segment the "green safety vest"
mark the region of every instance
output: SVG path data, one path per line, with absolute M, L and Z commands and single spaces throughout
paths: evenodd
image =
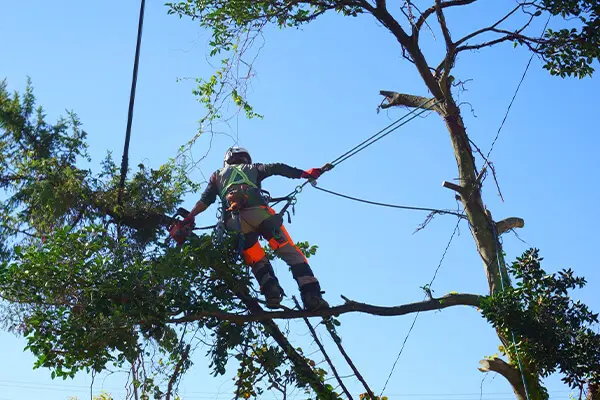
M 231 171 L 228 176 L 226 175 L 228 171 L 222 175 L 220 196 L 223 199 L 227 193 L 230 187 L 234 185 L 247 185 L 250 187 L 258 189 L 257 185 L 249 179 L 248 175 L 243 171 L 241 165 L 233 165 L 228 167 L 232 170 Z

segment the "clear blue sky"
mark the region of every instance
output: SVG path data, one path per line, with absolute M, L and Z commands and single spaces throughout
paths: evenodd
M 248 122 L 241 118 L 231 129 L 259 162 L 282 161 L 305 169 L 322 165 L 402 114 L 403 110 L 375 113 L 380 88 L 427 95 L 412 66 L 402 60 L 397 42 L 368 16 L 353 20 L 330 15 L 300 30 L 267 30 L 265 46 L 256 64 L 257 73 L 250 99 L 265 120 Z M 547 271 L 570 267 L 588 278 L 589 287 L 576 294 L 598 312 L 600 280 L 595 250 L 599 242 L 598 137 L 598 79 L 564 80 L 550 77 L 535 60 L 492 155 L 505 201 L 501 203 L 490 179 L 486 182 L 485 201 L 497 219 L 512 216 L 524 217 L 527 226 L 518 232 L 528 243 L 541 249 Z M 76 2 L 37 2 L 0 2 L 0 77 L 7 77 L 10 88 L 22 90 L 28 75 L 33 79 L 36 95 L 52 120 L 67 109 L 76 110 L 84 124 L 95 163 L 110 149 L 120 160 L 125 128 L 139 3 L 132 1 Z M 426 215 L 407 211 L 380 209 L 327 196 L 309 188 L 301 194 L 290 232 L 295 240 L 307 240 L 321 247 L 312 264 L 332 304 L 340 301 L 339 295 L 375 304 L 393 305 L 422 300 L 421 288 L 431 278 L 456 222 L 452 217 L 437 217 L 425 231 L 412 235 Z M 175 155 L 178 148 L 195 134 L 203 109 L 191 93 L 190 81 L 176 82 L 177 77 L 207 77 L 212 71 L 206 60 L 208 34 L 191 21 L 167 15 L 162 2 L 149 1 L 147 7 L 130 155 L 132 166 L 141 161 L 156 167 Z M 452 180 L 457 174 L 448 134 L 437 115 L 414 121 L 321 179 L 321 186 L 375 200 L 428 207 L 454 208 L 453 193 L 441 187 L 442 180 Z M 420 315 L 386 392 L 390 398 L 433 399 L 477 399 L 483 376 L 477 369 L 479 359 L 497 352 L 498 338 L 476 311 L 463 307 Z M 455 74 L 462 79 L 473 78 L 461 99 L 474 105 L 476 119 L 465 108 L 464 115 L 472 139 L 487 151 L 528 59 L 528 53 L 510 46 L 460 56 Z M 340 329 L 346 348 L 374 389 L 379 393 L 414 317 L 410 316 L 386 318 L 347 313 Z M 32 370 L 33 357 L 23 350 L 26 341 L 0 332 L 0 400 L 62 400 L 71 395 L 88 396 L 91 377 L 82 375 L 70 382 L 52 381 L 47 370 Z M 485 293 L 488 285 L 467 226 L 462 225 L 433 286 L 436 295 L 451 291 Z M 214 378 L 208 375 L 204 349 L 199 349 L 194 358 L 195 365 L 180 385 L 185 399 L 230 399 L 231 376 Z M 484 399 L 510 399 L 510 388 L 503 379 L 488 377 L 483 385 Z M 211 154 L 200 166 L 206 175 L 218 167 L 229 139 L 222 135 L 213 142 Z M 95 393 L 103 386 L 121 399 L 123 374 L 96 377 Z M 310 352 L 315 350 L 302 323 L 293 323 L 290 339 Z M 449 16 L 451 23 L 464 33 L 481 21 L 474 13 Z M 297 183 L 274 177 L 267 185 L 274 195 L 286 193 Z M 504 246 L 511 260 L 528 246 L 506 234 Z M 547 381 L 552 399 L 567 399 L 568 391 L 553 377 Z M 275 266 L 288 292 L 295 293 L 295 286 L 285 266 L 279 262 Z M 193 150 L 197 158 L 206 152 L 210 138 L 204 137 Z M 340 366 L 344 363 L 321 329 L 326 346 Z M 213 223 L 214 206 L 198 222 Z M 352 378 L 346 381 L 355 394 L 362 389 Z M 184 206 L 191 207 L 196 199 L 188 198 Z M 193 178 L 202 179 L 198 170 Z

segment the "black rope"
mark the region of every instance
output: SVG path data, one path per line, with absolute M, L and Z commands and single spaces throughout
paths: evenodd
M 383 138 L 417 117 L 426 112 L 430 111 L 433 107 L 439 103 L 439 100 L 425 108 L 422 108 L 436 99 L 432 98 L 418 106 L 409 112 L 376 133 L 331 162 L 331 165 L 335 166 L 350 158 Z M 392 127 L 411 115 L 413 116 L 395 127 Z M 421 110 L 415 114 L 415 112 L 421 108 Z
M 336 192 L 316 186 L 314 188 L 323 192 L 351 200 L 363 203 L 379 206 L 393 208 L 397 209 L 401 209 L 433 212 L 439 214 L 445 214 L 454 215 L 460 217 L 465 217 L 465 215 L 454 211 L 448 210 L 437 209 L 421 207 L 410 206 L 391 204 L 372 201 L 358 198 Z
M 435 100 L 435 98 L 431 98 L 396 120 L 376 133 L 335 159 L 329 163 L 330 169 L 336 166 L 360 152 L 401 127 L 415 118 L 430 110 L 441 101 L 436 101 L 432 105 L 426 106 L 430 103 Z M 284 208 L 287 209 L 294 200 L 296 195 L 300 193 L 305 186 L 312 181 L 308 180 L 296 187 L 294 191 L 290 192 L 287 196 L 273 199 L 273 207 L 283 201 L 288 201 Z M 412 114 L 414 114 L 412 117 L 400 124 L 399 123 Z M 415 114 L 418 109 L 420 111 Z
M 132 81 L 129 104 L 127 126 L 121 166 L 119 187 L 117 204 L 122 206 L 122 196 L 128 168 L 128 155 L 131 132 L 135 97 L 138 71 L 141 42 L 145 5 L 145 0 L 141 0 L 138 27 L 136 47 Z

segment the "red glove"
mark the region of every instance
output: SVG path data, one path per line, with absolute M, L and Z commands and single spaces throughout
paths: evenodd
M 317 179 L 321 176 L 323 172 L 321 168 L 312 168 L 302 173 L 301 178 L 306 179 Z

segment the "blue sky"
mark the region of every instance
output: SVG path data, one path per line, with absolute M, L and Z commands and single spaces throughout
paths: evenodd
M 402 110 L 376 113 L 381 88 L 426 95 L 422 82 L 410 64 L 402 60 L 396 40 L 370 18 L 347 19 L 330 14 L 307 27 L 287 30 L 267 29 L 249 99 L 265 120 L 232 122 L 231 132 L 261 162 L 281 161 L 306 169 L 324 164 L 403 114 Z M 492 155 L 505 202 L 501 202 L 489 178 L 483 198 L 497 220 L 513 215 L 524 218 L 527 226 L 518 233 L 531 245 L 540 248 L 548 271 L 570 266 L 588 279 L 589 286 L 575 294 L 598 312 L 600 301 L 594 293 L 600 286 L 600 275 L 594 255 L 598 240 L 600 190 L 595 183 L 600 164 L 598 157 L 598 79 L 562 80 L 550 76 L 535 59 Z M 90 149 L 96 164 L 109 149 L 120 160 L 124 137 L 139 4 L 135 2 L 38 2 L 2 2 L 0 17 L 0 72 L 12 89 L 23 89 L 27 75 L 32 78 L 38 100 L 52 120 L 69 108 L 77 112 L 89 134 Z M 393 305 L 422 300 L 421 286 L 430 281 L 456 222 L 452 217 L 437 217 L 424 231 L 412 234 L 426 214 L 377 208 L 335 198 L 308 188 L 300 195 L 290 232 L 294 240 L 307 240 L 321 247 L 311 263 L 331 303 L 340 301 L 339 295 L 374 304 Z M 148 1 L 146 15 L 129 162 L 157 166 L 174 156 L 178 148 L 195 134 L 204 109 L 191 93 L 193 83 L 184 77 L 207 77 L 212 71 L 206 57 L 209 35 L 192 21 L 167 15 L 162 2 Z M 417 119 L 320 179 L 322 187 L 373 200 L 435 208 L 455 208 L 453 193 L 441 187 L 441 181 L 455 179 L 457 172 L 447 131 L 437 115 Z M 498 341 L 493 331 L 475 310 L 461 307 L 420 315 L 387 389 L 389 398 L 438 399 L 478 399 L 483 375 L 477 369 L 479 359 L 497 352 Z M 507 46 L 460 56 L 454 74 L 460 79 L 472 79 L 460 99 L 473 105 L 476 117 L 466 107 L 463 112 L 470 136 L 485 152 L 491 143 L 527 61 L 527 52 Z M 340 331 L 346 348 L 375 391 L 380 392 L 414 317 L 410 316 L 387 318 L 347 313 Z M 91 377 L 82 375 L 68 382 L 52 381 L 48 370 L 32 370 L 33 356 L 23 351 L 25 340 L 0 332 L 0 399 L 53 400 L 88 396 Z M 485 293 L 488 285 L 467 226 L 461 223 L 460 235 L 454 239 L 433 286 L 436 295 L 452 291 Z M 233 383 L 230 376 L 211 378 L 203 348 L 194 357 L 195 365 L 180 385 L 184 399 L 229 399 Z M 220 166 L 223 152 L 232 141 L 226 136 L 216 136 L 208 156 L 191 177 L 199 180 Z M 481 7 L 447 17 L 459 36 L 482 24 Z M 482 386 L 485 399 L 510 399 L 510 387 L 502 378 L 488 377 Z M 124 374 L 96 376 L 94 391 L 105 388 L 121 399 Z M 292 323 L 290 339 L 310 352 L 315 350 L 302 323 Z M 289 192 L 298 182 L 273 177 L 266 186 L 275 195 Z M 510 260 L 529 246 L 507 234 L 503 241 Z M 547 381 L 552 399 L 566 399 L 569 393 L 554 376 Z M 289 293 L 296 289 L 285 265 L 278 261 L 275 268 Z M 202 137 L 193 150 L 196 158 L 208 150 L 209 137 Z M 333 359 L 343 366 L 343 361 L 321 329 L 320 333 Z M 199 225 L 213 223 L 215 207 L 198 218 Z M 427 38 L 426 48 L 432 52 L 442 44 Z M 355 394 L 362 389 L 352 378 L 346 383 Z M 196 199 L 189 197 L 184 205 L 190 208 Z M 340 367 L 342 376 L 350 369 Z

